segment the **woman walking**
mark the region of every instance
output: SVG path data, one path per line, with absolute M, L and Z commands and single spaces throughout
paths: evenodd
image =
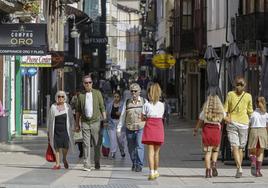
M 149 180 L 153 180 L 159 177 L 158 169 L 159 165 L 159 154 L 161 145 L 164 143 L 164 134 L 163 121 L 164 109 L 164 105 L 163 103 L 159 101 L 161 96 L 161 89 L 158 83 L 153 83 L 149 88 L 148 92 L 148 96 L 149 102 L 146 102 L 143 107 L 142 115 L 142 119 L 146 121 L 142 138 L 142 143 L 147 145 L 148 147 L 148 153 L 149 165 L 150 173 L 148 179 Z
M 195 128 L 194 129 L 194 135 L 195 137 L 198 130 L 198 128 L 202 127 L 202 137 L 203 149 L 205 153 L 205 166 L 206 170 L 205 175 L 206 178 L 210 178 L 213 176 L 218 176 L 218 171 L 217 173 L 216 165 L 221 138 L 221 123 L 226 114 L 224 111 L 223 105 L 217 95 L 209 95 L 206 102 L 204 103 L 202 112 L 200 114 L 199 119 Z
M 48 120 L 48 139 L 56 158 L 56 163 L 52 169 L 57 170 L 61 168 L 60 163 L 60 150 L 62 153 L 64 166 L 67 170 L 69 167 L 67 160 L 67 155 L 69 147 L 70 146 L 73 148 L 72 131 L 74 126 L 74 119 L 70 105 L 67 102 L 67 97 L 65 92 L 63 91 L 58 91 L 55 96 L 55 99 L 56 103 L 52 104 L 49 115 Z
M 113 95 L 113 99 L 107 106 L 108 124 L 108 132 L 110 140 L 110 155 L 112 159 L 114 159 L 116 154 L 117 148 L 117 146 L 119 146 L 120 152 L 122 157 L 126 157 L 125 156 L 124 148 L 125 134 L 121 133 L 120 135 L 117 135 L 117 127 L 123 106 L 123 102 L 121 100 L 121 96 L 119 91 L 115 91 Z
M 264 149 L 268 147 L 267 130 L 266 132 L 268 120 L 268 114 L 266 111 L 266 102 L 264 97 L 258 97 L 256 101 L 256 108 L 252 115 L 251 114 L 250 123 L 249 135 L 248 148 L 250 153 L 251 167 L 251 173 L 253 176 L 260 177 L 262 176 L 262 173 L 260 172 L 264 155 Z

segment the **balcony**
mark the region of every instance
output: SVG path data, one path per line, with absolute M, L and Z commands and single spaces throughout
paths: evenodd
M 241 15 L 236 17 L 236 21 L 237 25 L 236 34 L 238 44 L 242 44 L 246 41 L 250 42 L 249 43 L 249 48 L 251 49 L 255 49 L 256 40 L 260 40 L 263 43 L 268 43 L 268 14 L 267 12 L 265 13 L 256 13 L 245 15 Z

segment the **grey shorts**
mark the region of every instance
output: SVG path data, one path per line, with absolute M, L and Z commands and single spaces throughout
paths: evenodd
M 226 128 L 228 136 L 228 140 L 229 140 L 231 146 L 236 146 L 240 148 L 241 149 L 245 149 L 245 147 L 247 143 L 248 133 L 248 129 L 242 129 L 237 126 L 233 124 L 228 124 Z

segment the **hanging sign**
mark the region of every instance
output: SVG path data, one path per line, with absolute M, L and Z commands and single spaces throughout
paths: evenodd
M 170 54 L 158 54 L 154 55 L 154 56 L 152 60 L 152 64 L 157 68 L 162 69 L 166 69 L 171 67 L 175 65 L 176 61 L 174 57 Z
M 27 134 L 36 135 L 38 134 L 37 121 L 37 111 L 31 111 L 25 110 L 23 111 L 22 130 L 22 134 Z
M 21 62 L 21 66 L 24 67 L 51 67 L 51 55 L 47 55 L 45 56 L 22 56 Z
M 1 33 L 0 38 L 0 54 L 7 55 L 45 55 L 47 52 L 48 45 L 47 44 L 47 25 L 45 24 L 31 24 L 33 23 L 28 24 L 24 24 L 18 23 L 20 24 L 0 24 L 0 29 Z

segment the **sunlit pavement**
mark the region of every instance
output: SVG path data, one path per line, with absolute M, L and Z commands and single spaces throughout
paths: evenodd
M 227 166 L 219 161 L 218 166 L 219 177 L 213 178 L 204 178 L 205 168 L 202 160 L 201 137 L 192 137 L 192 128 L 195 123 L 179 119 L 176 115 L 171 118 L 170 124 L 165 130 L 165 143 L 162 148 L 161 153 L 160 170 L 160 177 L 153 181 L 148 181 L 148 168 L 146 164 L 141 173 L 132 172 L 130 160 L 128 156 L 124 159 L 118 153 L 115 160 L 102 158 L 101 165 L 101 170 L 93 170 L 90 172 L 82 171 L 82 161 L 79 160 L 77 151 L 69 156 L 70 169 L 67 170 L 63 168 L 63 163 L 61 169 L 56 171 L 51 169 L 54 164 L 46 162 L 44 156 L 47 144 L 47 140 L 45 132 L 41 130 L 39 137 L 25 137 L 22 139 L 18 139 L 11 144 L 0 144 L 0 188 L 4 187 L 13 188 L 40 188 L 55 187 L 59 188 L 63 187 L 96 188 L 160 188 L 165 187 L 169 188 L 178 187 L 256 187 L 260 188 L 264 187 L 268 187 L 268 171 L 267 166 L 264 166 L 262 171 L 264 176 L 260 178 L 252 177 L 248 166 L 243 167 L 243 177 L 239 179 L 234 178 L 236 170 L 234 166 Z

